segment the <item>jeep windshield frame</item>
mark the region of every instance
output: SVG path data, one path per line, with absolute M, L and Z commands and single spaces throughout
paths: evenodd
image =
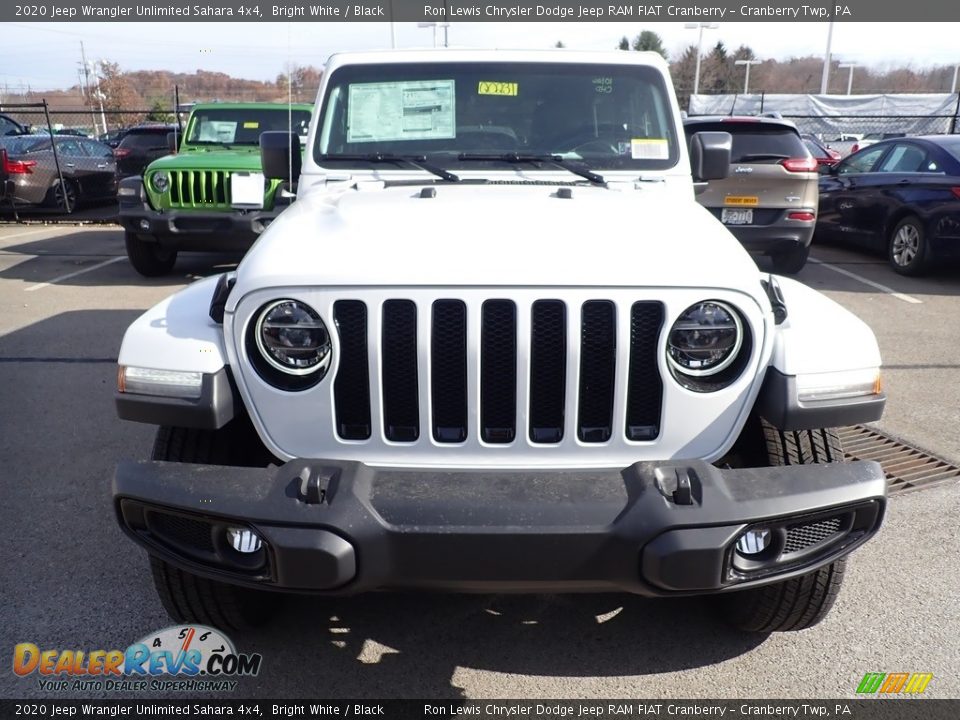
M 301 143 L 305 140 L 310 121 L 311 113 L 301 108 L 295 107 L 288 111 L 287 106 L 278 104 L 275 108 L 262 106 L 252 108 L 230 107 L 208 107 L 194 108 L 184 135 L 186 145 L 202 147 L 258 147 L 260 134 L 266 131 L 294 131 L 302 138 Z
M 314 161 L 322 167 L 374 171 L 374 164 L 356 158 L 375 154 L 422 157 L 444 170 L 505 171 L 504 157 L 525 156 L 554 157 L 591 171 L 651 171 L 672 169 L 679 161 L 682 129 L 676 126 L 672 100 L 659 69 L 639 64 L 578 63 L 560 62 L 433 61 L 400 63 L 367 63 L 341 66 L 330 73 L 321 101 L 312 151 Z M 529 165 L 530 170 L 557 171 L 555 164 Z

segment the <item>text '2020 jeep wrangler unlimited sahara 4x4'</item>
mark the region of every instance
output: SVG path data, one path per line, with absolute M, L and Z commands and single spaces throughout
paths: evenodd
M 283 184 L 287 177 L 266 179 L 261 170 L 259 139 L 263 132 L 288 130 L 305 140 L 312 109 L 310 104 L 246 103 L 199 103 L 192 108 L 181 137 L 170 136 L 172 153 L 148 164 L 143 174 L 121 180 L 118 190 L 118 218 L 125 231 L 125 245 L 131 265 L 141 274 L 148 277 L 165 275 L 173 269 L 179 251 L 245 251 L 288 203 L 281 197 Z
M 145 313 L 126 332 L 119 358 L 119 416 L 160 426 L 151 462 L 121 462 L 113 489 L 118 522 L 150 555 L 157 591 L 171 616 L 229 628 L 263 620 L 278 590 L 340 594 L 379 589 L 437 589 L 496 592 L 628 591 L 650 596 L 714 594 L 730 622 L 749 630 L 801 629 L 827 613 L 841 581 L 845 556 L 876 534 L 885 508 L 885 477 L 876 462 L 844 462 L 835 426 L 877 420 L 883 409 L 877 344 L 870 328 L 832 301 L 794 281 L 761 274 L 738 242 L 694 198 L 694 183 L 724 176 L 729 167 L 730 135 L 698 133 L 687 146 L 665 62 L 648 53 L 509 52 L 445 50 L 334 55 L 326 67 L 303 164 L 295 136 L 272 133 L 262 137 L 264 173 L 279 178 L 292 163 L 299 174 L 298 199 L 266 229 L 235 272 L 196 282 Z

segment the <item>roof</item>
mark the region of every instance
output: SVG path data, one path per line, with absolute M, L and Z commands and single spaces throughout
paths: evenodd
M 796 129 L 795 123 L 789 120 L 765 116 L 724 116 L 713 115 L 709 116 L 689 116 L 683 119 L 684 126 L 691 125 L 724 122 L 728 122 L 733 124 L 740 123 L 754 123 L 766 125 L 772 125 L 785 126 Z
M 217 102 L 196 102 L 191 108 L 191 113 L 201 109 L 273 109 L 280 108 L 287 109 L 288 103 L 266 102 Z M 313 103 L 291 103 L 290 107 L 300 110 L 313 111 Z
M 602 64 L 654 66 L 667 71 L 666 61 L 658 53 L 630 51 L 585 51 L 561 49 L 528 50 L 496 49 L 428 48 L 421 49 L 379 50 L 336 53 L 330 56 L 327 65 L 328 69 L 351 64 L 478 62 Z

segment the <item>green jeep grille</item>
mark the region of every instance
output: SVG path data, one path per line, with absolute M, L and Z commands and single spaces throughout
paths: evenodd
M 230 209 L 231 205 L 229 181 L 230 171 L 212 170 L 189 170 L 179 171 L 175 170 L 170 172 L 170 207 L 175 208 L 191 208 Z

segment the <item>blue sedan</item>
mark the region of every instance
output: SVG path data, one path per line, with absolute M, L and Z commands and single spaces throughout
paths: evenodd
M 960 258 L 960 134 L 891 139 L 877 143 L 849 156 L 831 168 L 825 168 L 819 182 L 819 210 L 816 231 L 816 239 L 846 239 L 885 251 L 893 270 L 904 275 L 919 275 L 933 266 L 939 259 Z

